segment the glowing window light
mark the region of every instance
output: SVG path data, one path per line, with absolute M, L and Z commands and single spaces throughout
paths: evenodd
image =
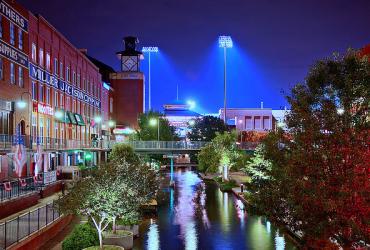
M 159 52 L 159 51 L 158 47 L 154 47 L 150 46 L 152 47 L 144 47 L 142 48 L 142 52 L 147 53 L 145 52 L 155 53 Z
M 218 43 L 219 43 L 219 47 L 222 48 L 232 48 L 233 46 L 233 42 L 231 37 L 229 36 L 221 35 L 223 36 L 219 36 Z

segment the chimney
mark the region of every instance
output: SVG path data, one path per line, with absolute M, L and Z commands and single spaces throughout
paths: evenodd
M 261 102 L 261 109 L 263 109 L 263 102 Z

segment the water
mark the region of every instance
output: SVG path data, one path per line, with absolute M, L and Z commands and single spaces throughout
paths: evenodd
M 140 228 L 140 238 L 135 240 L 134 249 L 165 250 L 172 250 L 183 249 L 187 250 L 206 249 L 224 250 L 253 249 L 259 250 L 270 249 L 296 249 L 292 243 L 275 227 L 267 220 L 262 217 L 252 215 L 245 211 L 243 203 L 236 199 L 232 193 L 222 193 L 213 182 L 204 182 L 199 178 L 197 174 L 191 171 L 183 171 L 179 170 L 175 174 L 176 189 L 166 188 L 162 190 L 159 200 L 158 216 L 144 221 Z

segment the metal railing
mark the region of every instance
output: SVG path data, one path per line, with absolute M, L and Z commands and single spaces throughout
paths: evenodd
M 17 197 L 31 193 L 37 191 L 44 186 L 54 183 L 56 180 L 56 171 L 49 172 L 41 173 L 36 177 L 31 177 L 21 178 L 17 180 L 1 182 L 0 186 L 0 202 L 6 201 Z
M 34 210 L 30 211 L 15 218 L 4 222 L 0 224 L 0 249 L 6 249 L 10 246 L 16 243 L 35 232 L 40 230 L 48 225 L 52 223 L 61 216 L 60 212 L 56 209 L 55 210 L 54 202 L 45 205 Z
M 101 148 L 102 146 L 101 141 L 95 141 L 91 140 L 87 141 L 75 140 L 67 140 L 48 137 L 42 137 L 23 135 L 19 137 L 14 135 L 10 135 L 0 134 L 0 150 L 11 150 L 13 145 L 17 144 L 20 138 L 23 142 L 24 146 L 28 149 L 36 149 L 38 144 L 42 146 L 46 150 L 55 150 L 72 149 L 95 148 Z
M 145 141 L 129 141 L 125 143 L 133 147 L 134 149 L 139 150 L 198 150 L 208 144 L 210 142 L 196 141 Z M 115 142 L 114 141 L 111 145 L 111 146 L 115 144 Z

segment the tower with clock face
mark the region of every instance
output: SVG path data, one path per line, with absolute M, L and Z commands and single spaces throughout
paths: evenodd
M 138 118 L 141 113 L 145 112 L 145 78 L 144 73 L 140 71 L 140 61 L 144 59 L 141 51 L 137 51 L 138 39 L 132 36 L 124 37 L 124 50 L 116 53 L 120 61 L 121 65 L 120 71 L 110 73 L 109 78 L 113 92 L 112 96 L 113 100 L 113 108 L 114 111 L 111 119 L 115 120 L 117 129 L 123 129 L 127 128 L 136 129 L 138 128 Z
M 121 61 L 121 71 L 124 72 L 139 72 L 140 70 L 140 60 L 143 59 L 143 54 L 139 51 L 136 50 L 136 45 L 138 44 L 138 40 L 137 38 L 132 36 L 129 36 L 124 38 L 124 44 L 125 50 L 123 51 L 117 52 L 117 55 Z

